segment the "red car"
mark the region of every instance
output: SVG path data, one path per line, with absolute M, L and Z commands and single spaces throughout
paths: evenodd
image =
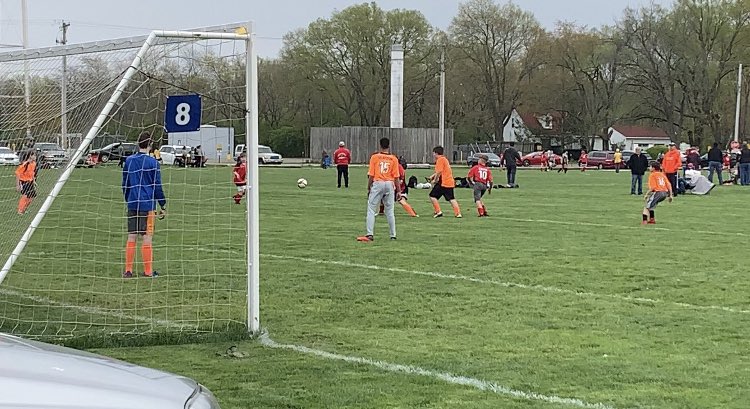
M 594 167 L 600 169 L 614 169 L 614 151 L 593 151 L 588 154 L 588 160 L 587 167 Z
M 517 160 L 517 165 L 526 166 L 540 166 L 542 162 L 542 156 L 543 152 L 534 152 L 523 156 L 518 162 Z M 562 157 L 553 153 L 554 162 L 555 160 L 555 165 L 562 165 Z

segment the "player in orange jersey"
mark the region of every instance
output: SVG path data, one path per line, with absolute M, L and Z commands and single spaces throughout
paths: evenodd
M 435 211 L 433 218 L 444 217 L 439 204 L 439 199 L 443 197 L 450 202 L 456 218 L 462 218 L 459 205 L 454 195 L 455 181 L 449 161 L 444 155 L 444 151 L 443 147 L 439 146 L 433 149 L 433 157 L 436 159 L 435 172 L 429 177 L 433 187 L 429 195 Z
M 648 181 L 649 190 L 645 196 L 645 204 L 642 215 L 642 224 L 655 224 L 655 215 L 654 210 L 657 204 L 667 199 L 672 203 L 673 195 L 672 186 L 667 177 L 662 170 L 661 165 L 657 162 L 651 163 L 651 172 Z
M 35 182 L 37 173 L 36 154 L 32 149 L 21 153 L 20 164 L 15 171 L 17 190 L 21 195 L 18 204 L 17 210 L 18 214 L 24 214 L 27 210 L 33 200 L 37 196 L 36 189 L 36 182 Z
M 373 241 L 374 235 L 375 220 L 379 205 L 383 201 L 386 218 L 389 226 L 391 240 L 396 240 L 396 230 L 394 210 L 394 200 L 400 194 L 398 161 L 396 157 L 390 153 L 390 142 L 388 138 L 382 138 L 380 141 L 380 150 L 371 156 L 368 173 L 368 205 L 366 221 L 366 235 L 358 237 L 356 241 L 369 242 Z

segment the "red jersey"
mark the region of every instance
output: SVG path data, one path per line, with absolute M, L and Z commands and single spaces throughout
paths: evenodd
M 723 166 L 728 167 L 730 167 L 731 163 L 730 155 L 726 154 L 723 157 Z
M 478 164 L 472 167 L 469 172 L 467 177 L 473 180 L 475 183 L 488 184 L 492 182 L 492 176 L 491 171 L 488 167 Z
M 399 163 L 398 167 L 399 171 L 399 177 L 400 187 L 399 191 L 404 192 L 406 187 L 406 176 L 404 167 Z
M 351 152 L 344 147 L 340 147 L 334 152 L 333 156 L 333 160 L 335 165 L 349 165 L 351 161 Z
M 234 178 L 233 178 L 235 185 L 242 185 L 246 184 L 247 167 L 246 163 L 242 163 L 235 166 L 233 172 Z
M 587 163 L 588 161 L 588 154 L 586 153 L 581 153 L 579 161 L 582 163 Z

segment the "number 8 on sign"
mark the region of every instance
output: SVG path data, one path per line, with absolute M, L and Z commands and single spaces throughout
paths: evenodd
M 175 117 L 175 123 L 178 125 L 183 126 L 187 125 L 190 121 L 190 106 L 187 102 L 183 102 L 178 104 L 176 109 L 177 113 Z
M 200 95 L 194 94 L 189 95 L 176 95 L 167 97 L 164 121 L 165 130 L 169 133 L 190 132 L 199 130 L 201 122 L 201 99 Z

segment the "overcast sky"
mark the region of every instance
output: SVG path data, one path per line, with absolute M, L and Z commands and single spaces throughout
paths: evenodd
M 329 17 L 331 13 L 362 1 L 342 0 L 129 0 L 124 1 L 102 0 L 28 0 L 30 47 L 52 46 L 59 37 L 60 20 L 64 19 L 71 23 L 68 33 L 68 43 L 83 42 L 145 34 L 152 29 L 181 29 L 252 20 L 256 22 L 260 57 L 272 57 L 277 55 L 282 45 L 281 37 L 289 31 L 306 26 L 319 17 Z M 521 8 L 531 11 L 545 27 L 552 28 L 557 21 L 572 21 L 592 28 L 613 23 L 627 6 L 635 7 L 650 4 L 652 0 L 515 0 Z M 422 12 L 432 24 L 446 30 L 457 11 L 459 0 L 378 0 L 378 4 L 385 9 L 401 8 L 416 9 Z M 21 0 L 0 0 L 0 44 L 21 44 L 20 8 Z M 669 5 L 673 0 L 653 0 L 656 4 Z

